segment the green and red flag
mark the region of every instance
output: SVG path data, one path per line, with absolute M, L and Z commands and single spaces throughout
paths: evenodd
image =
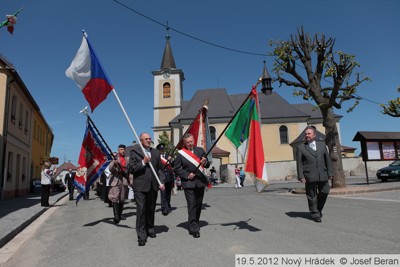
M 256 186 L 257 191 L 260 192 L 268 185 L 268 179 L 267 175 L 261 131 L 261 125 L 259 111 L 259 107 L 258 94 L 254 86 L 249 97 L 238 112 L 226 132 L 225 135 L 245 158 L 245 171 L 252 176 Z
M 14 28 L 14 26 L 17 22 L 17 17 L 18 13 L 22 11 L 24 9 L 22 8 L 20 9 L 12 15 L 6 15 L 6 20 L 0 23 L 0 28 L 7 26 L 7 30 L 11 33 L 9 34 L 13 34 Z

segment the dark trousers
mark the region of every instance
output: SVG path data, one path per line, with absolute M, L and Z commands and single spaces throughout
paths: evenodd
M 202 205 L 205 189 L 205 187 L 198 187 L 194 188 L 184 189 L 186 201 L 187 201 L 188 215 L 189 232 L 196 233 L 194 232 L 199 232 L 200 228 L 199 224 L 200 214 L 201 216 Z
M 41 199 L 41 206 L 43 206 L 48 207 L 49 205 L 50 188 L 51 186 L 50 184 L 46 185 L 42 185 L 44 184 L 40 185 L 42 186 Z
M 155 210 L 158 193 L 151 188 L 149 192 L 144 192 L 136 191 L 134 192 L 136 203 L 136 229 L 138 240 L 146 240 L 149 233 L 154 233 Z
M 72 185 L 68 185 L 69 195 L 69 200 L 73 200 L 74 188 L 74 186 Z
M 323 181 L 325 182 L 307 182 L 305 186 L 309 209 L 312 218 L 316 218 L 321 217 L 322 211 L 326 202 L 330 189 L 329 182 L 327 181 Z
M 103 198 L 104 202 L 104 203 L 108 203 L 111 208 L 112 204 L 112 203 L 108 196 L 110 190 L 110 186 L 105 186 L 104 184 L 103 188 L 104 187 L 103 193 L 104 191 L 104 197 L 103 195 L 104 199 Z
M 84 201 L 85 200 L 89 200 L 89 192 L 90 188 L 86 188 L 84 195 L 83 196 Z
M 171 207 L 171 195 L 173 184 L 173 182 L 165 182 L 165 190 L 161 190 L 161 210 L 164 211 L 170 211 Z

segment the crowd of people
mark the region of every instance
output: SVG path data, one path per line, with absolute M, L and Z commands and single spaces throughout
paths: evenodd
M 195 238 L 200 238 L 200 218 L 203 207 L 203 200 L 206 187 L 218 183 L 217 171 L 213 165 L 207 174 L 206 169 L 210 167 L 210 163 L 203 148 L 194 145 L 194 137 L 190 134 L 185 134 L 182 138 L 183 147 L 174 155 L 170 155 L 165 144 L 159 144 L 153 149 L 150 135 L 145 132 L 140 135 L 140 143 L 135 144 L 130 151 L 129 155 L 126 155 L 126 146 L 122 144 L 118 146 L 118 151 L 113 153 L 113 159 L 101 176 L 96 184 L 96 193 L 108 206 L 113 208 L 113 220 L 115 224 L 127 218 L 123 215 L 123 209 L 127 198 L 136 204 L 136 230 L 138 245 L 145 246 L 148 238 L 156 238 L 156 233 L 154 227 L 155 221 L 156 204 L 159 190 L 161 197 L 161 212 L 165 217 L 172 212 L 171 199 L 175 187 L 184 191 L 187 204 L 187 223 L 188 233 Z M 298 146 L 296 156 L 298 180 L 305 183 L 306 194 L 311 217 L 316 222 L 321 222 L 323 208 L 326 202 L 330 187 L 328 181 L 333 178 L 333 167 L 327 148 L 324 143 L 316 142 L 316 129 L 312 126 L 306 128 L 304 144 Z M 50 185 L 57 169 L 50 169 L 51 164 L 45 161 L 42 172 L 42 193 L 41 204 L 45 207 L 49 206 Z M 235 188 L 243 188 L 246 176 L 242 166 L 235 165 L 234 173 L 236 180 Z M 70 169 L 65 176 L 65 183 L 69 192 L 69 199 L 74 200 L 74 172 Z

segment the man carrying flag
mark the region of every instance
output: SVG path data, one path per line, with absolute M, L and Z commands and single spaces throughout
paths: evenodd
M 193 135 L 194 146 L 202 148 L 206 153 L 209 164 L 211 164 L 212 160 L 211 145 L 211 138 L 208 119 L 208 100 L 206 100 L 202 108 L 200 109 L 198 114 L 188 128 L 185 134 L 187 133 Z M 212 187 L 212 184 L 206 173 L 205 168 L 203 171 L 204 175 L 208 180 L 207 187 L 210 188 Z M 183 137 L 177 146 L 179 148 L 183 148 Z
M 80 192 L 76 199 L 76 204 L 79 202 L 80 198 L 89 192 L 91 186 L 104 171 L 110 163 L 112 159 L 112 157 L 104 146 L 95 132 L 91 124 L 87 120 L 87 126 L 83 140 L 82 146 L 79 157 L 78 163 L 79 167 L 75 176 L 74 185 Z
M 251 93 L 234 118 L 231 124 L 225 133 L 226 137 L 231 141 L 241 154 L 245 156 L 245 171 L 251 174 L 254 179 L 257 191 L 261 192 L 268 183 L 262 139 L 260 122 L 259 109 L 258 95 L 255 87 L 253 87 Z
M 194 145 L 194 138 L 192 134 L 188 133 L 182 137 L 184 147 L 179 151 L 174 162 L 174 171 L 176 176 L 180 177 L 185 194 L 188 210 L 188 214 L 189 234 L 196 238 L 200 238 L 200 228 L 199 223 L 205 189 L 205 187 L 208 183 L 208 180 L 202 170 L 209 167 L 210 163 L 206 157 L 206 153 L 203 148 Z

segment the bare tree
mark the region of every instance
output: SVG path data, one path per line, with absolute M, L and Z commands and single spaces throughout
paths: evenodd
M 387 105 L 381 105 L 383 109 L 382 113 L 393 117 L 400 117 L 400 98 L 396 98 L 398 99 L 390 100 L 389 100 Z M 396 90 L 399 92 L 400 92 L 400 87 Z
M 355 57 L 340 51 L 334 52 L 333 49 L 335 42 L 335 38 L 330 38 L 326 39 L 324 34 L 316 34 L 312 38 L 308 33 L 304 33 L 303 27 L 300 27 L 296 35 L 291 37 L 289 41 L 271 41 L 270 43 L 274 48 L 273 53 L 276 58 L 274 65 L 274 71 L 277 75 L 277 81 L 288 86 L 295 87 L 294 94 L 299 96 L 303 96 L 304 100 L 312 99 L 320 110 L 323 117 L 323 126 L 325 127 L 326 143 L 329 149 L 335 170 L 333 183 L 333 187 L 346 187 L 345 179 L 341 156 L 341 149 L 334 111 L 334 108 L 338 109 L 342 109 L 342 103 L 346 101 L 353 101 L 352 105 L 346 112 L 352 111 L 359 103 L 360 98 L 355 95 L 358 86 L 363 82 L 370 79 L 366 77 L 360 78 L 359 74 L 353 74 L 353 71 L 360 65 L 355 61 Z M 283 76 L 289 76 L 288 79 Z

